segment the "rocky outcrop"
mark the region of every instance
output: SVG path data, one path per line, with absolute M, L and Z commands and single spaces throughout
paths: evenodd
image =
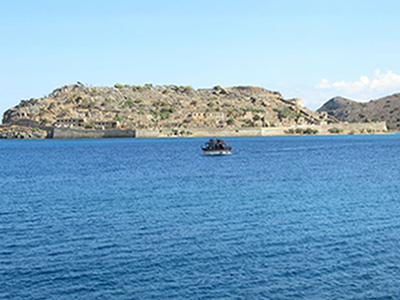
M 260 87 L 244 86 L 225 88 L 219 86 L 209 89 L 194 89 L 189 86 L 178 86 L 174 85 L 160 86 L 153 86 L 149 84 L 142 86 L 116 84 L 114 87 L 93 87 L 85 86 L 79 83 L 58 88 L 46 97 L 38 99 L 23 100 L 20 104 L 6 111 L 3 116 L 3 124 L 39 128 L 49 127 L 94 130 L 134 130 L 138 129 L 171 132 L 181 132 L 188 128 L 226 128 L 273 127 L 321 124 L 335 121 L 325 113 L 314 112 L 303 107 L 299 99 L 286 99 L 278 92 L 270 91 Z
M 37 127 L 33 128 L 32 127 L 20 126 L 16 125 L 6 126 L 2 125 L 1 127 L 0 125 L 0 139 L 42 139 L 47 137 L 48 136 L 48 132 Z
M 343 108 L 347 106 L 355 103 L 356 102 L 342 97 L 337 96 L 329 100 L 325 103 L 324 103 L 322 107 L 317 110 L 317 111 L 321 112 L 325 111 L 327 112 Z
M 400 93 L 389 96 L 363 103 L 358 102 L 339 97 L 336 97 L 326 102 L 321 108 L 316 111 L 320 112 L 325 112 L 342 122 L 386 122 L 388 129 L 393 130 L 400 130 Z

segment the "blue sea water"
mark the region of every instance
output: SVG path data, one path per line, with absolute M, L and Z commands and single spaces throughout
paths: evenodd
M 199 148 L 206 138 L 169 139 L 0 141 L 0 299 L 400 299 L 400 135 L 379 136 L 346 136 L 227 138 L 234 150 L 234 155 L 222 157 L 203 157 Z

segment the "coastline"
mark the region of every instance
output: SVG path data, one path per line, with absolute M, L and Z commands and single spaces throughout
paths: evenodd
M 316 125 L 302 125 L 287 127 L 245 127 L 239 128 L 235 127 L 223 128 L 196 128 L 152 129 L 122 129 L 102 130 L 75 128 L 70 127 L 66 128 L 52 127 L 35 127 L 35 128 L 20 126 L 0 126 L 0 139 L 67 139 L 130 138 L 167 138 L 190 137 L 202 137 L 217 136 L 232 137 L 261 136 L 295 136 L 318 135 L 342 135 L 349 134 L 353 135 L 360 134 L 387 134 L 392 132 L 387 129 L 385 122 L 373 122 L 369 123 L 340 123 Z

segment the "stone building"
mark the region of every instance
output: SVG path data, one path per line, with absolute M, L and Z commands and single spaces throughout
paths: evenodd
M 85 119 L 79 119 L 81 118 L 74 119 L 76 118 L 71 118 L 69 119 L 57 119 L 55 124 L 54 125 L 54 126 L 59 127 L 83 127 L 85 122 Z
M 119 122 L 115 121 L 92 121 L 94 122 L 90 122 L 95 126 L 96 129 L 103 129 L 101 130 L 110 129 L 115 129 L 119 126 Z

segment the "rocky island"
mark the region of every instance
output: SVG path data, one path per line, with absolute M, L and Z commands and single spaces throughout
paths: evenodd
M 286 99 L 278 92 L 258 87 L 244 86 L 225 88 L 218 86 L 208 89 L 195 89 L 189 86 L 179 86 L 175 85 L 155 86 L 148 84 L 141 86 L 116 84 L 112 87 L 92 87 L 78 83 L 58 88 L 47 96 L 39 99 L 22 100 L 18 105 L 6 111 L 3 116 L 3 123 L 0 127 L 0 138 L 19 139 L 54 138 L 91 138 L 114 137 L 166 137 L 189 136 L 253 136 L 295 134 L 356 133 L 379 132 L 386 131 L 386 123 L 382 120 L 365 123 L 351 123 L 341 122 L 326 111 L 313 111 L 304 107 L 301 99 Z

